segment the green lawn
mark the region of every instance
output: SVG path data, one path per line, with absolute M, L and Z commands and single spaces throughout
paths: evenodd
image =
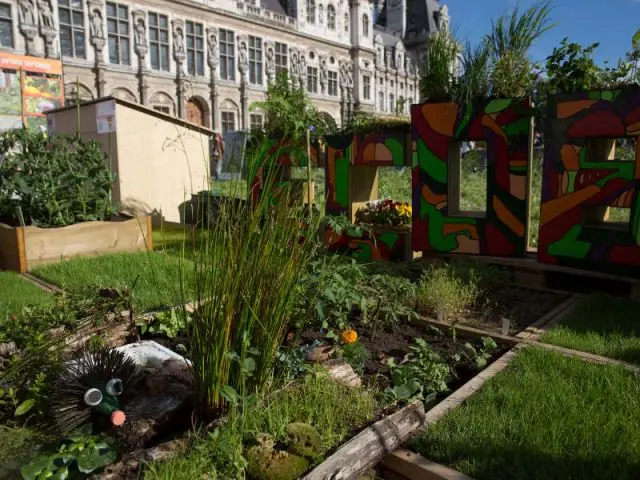
M 36 286 L 32 283 L 15 273 L 4 271 L 0 273 L 0 322 L 13 313 L 19 313 L 24 306 L 37 305 L 45 305 L 54 303 L 54 297 Z
M 182 260 L 173 256 L 155 252 L 139 252 L 108 255 L 70 260 L 39 267 L 34 270 L 34 274 L 69 291 L 78 292 L 91 285 L 122 288 L 132 287 L 134 303 L 139 310 L 146 310 L 179 304 L 183 298 L 180 286 L 180 270 L 185 272 L 187 299 L 191 300 L 193 289 L 193 263 L 188 260 Z
M 536 479 L 561 480 L 638 479 L 640 465 L 640 377 L 621 367 L 594 364 L 539 349 L 529 348 L 520 353 L 507 370 L 487 382 L 483 389 L 412 442 L 412 448 L 431 460 L 448 465 L 478 480 Z
M 640 364 L 640 303 L 623 298 L 612 297 L 604 294 L 594 294 L 585 298 L 570 311 L 560 324 L 556 325 L 541 338 L 543 342 L 592 353 L 629 362 Z

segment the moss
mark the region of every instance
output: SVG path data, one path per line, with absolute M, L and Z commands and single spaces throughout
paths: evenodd
M 297 422 L 289 424 L 286 428 L 287 440 L 287 446 L 289 451 L 302 457 L 313 458 L 320 454 L 322 449 L 322 438 L 318 431 L 311 425 L 304 423 Z
M 273 438 L 267 435 L 260 435 L 257 439 L 259 444 L 248 448 L 245 453 L 245 457 L 248 463 L 246 471 L 249 479 L 256 480 L 294 480 L 300 477 L 309 467 L 309 462 L 305 458 L 283 451 L 275 450 Z

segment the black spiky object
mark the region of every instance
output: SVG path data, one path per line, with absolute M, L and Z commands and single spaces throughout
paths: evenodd
M 105 423 L 106 418 L 110 418 L 113 425 L 121 425 L 125 418 L 127 399 L 131 397 L 133 387 L 139 382 L 142 375 L 135 362 L 122 352 L 106 348 L 82 351 L 65 363 L 59 376 L 54 383 L 50 402 L 52 417 L 59 429 L 65 434 L 86 423 Z

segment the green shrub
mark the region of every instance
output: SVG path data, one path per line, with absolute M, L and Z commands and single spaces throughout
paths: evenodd
M 370 357 L 370 353 L 362 343 L 357 342 L 355 343 L 347 344 L 342 347 L 341 357 L 359 374 L 363 374 L 365 363 Z
M 0 163 L 0 219 L 15 225 L 20 223 L 16 209 L 21 208 L 25 223 L 41 227 L 59 227 L 87 221 L 108 219 L 115 211 L 111 198 L 111 189 L 115 176 L 110 172 L 108 160 L 97 142 L 78 138 L 57 137 L 49 138 L 44 134 L 21 129 L 6 131 L 0 137 L 0 155 L 4 155 L 4 161 Z
M 473 270 L 468 270 L 466 280 L 457 274 L 455 267 L 451 265 L 432 266 L 423 274 L 419 283 L 416 299 L 417 307 L 420 312 L 432 316 L 437 316 L 441 304 L 445 319 L 452 319 L 468 310 L 476 300 L 480 292 L 477 284 L 478 278 Z

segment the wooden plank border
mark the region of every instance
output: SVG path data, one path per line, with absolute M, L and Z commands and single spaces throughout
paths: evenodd
M 379 474 L 387 480 L 472 480 L 472 478 L 462 473 L 440 464 L 431 461 L 416 452 L 404 449 L 398 449 L 386 457 L 379 466 Z

